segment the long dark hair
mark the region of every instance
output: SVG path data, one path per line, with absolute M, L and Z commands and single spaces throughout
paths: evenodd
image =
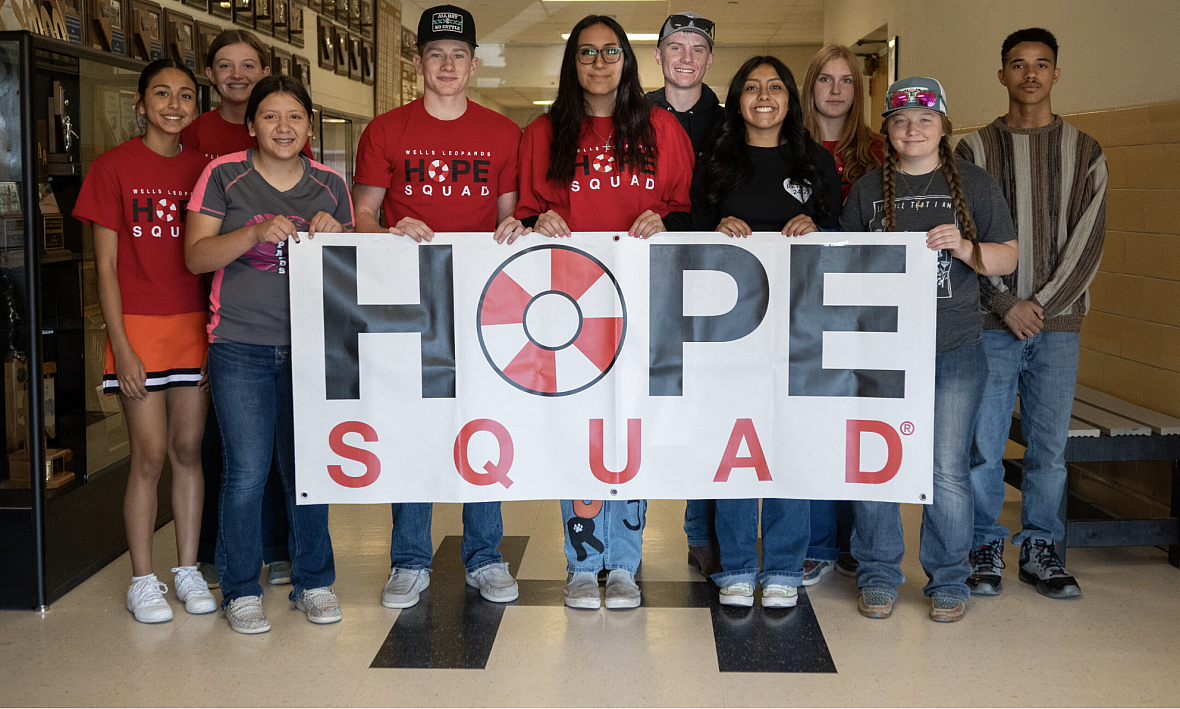
M 800 98 L 793 75 L 783 62 L 775 56 L 752 56 L 739 69 L 730 82 L 721 119 L 715 124 L 709 145 L 703 157 L 703 179 L 708 200 L 715 205 L 731 191 L 753 177 L 754 167 L 746 146 L 747 135 L 745 121 L 741 113 L 740 100 L 745 83 L 752 71 L 762 65 L 770 66 L 786 86 L 789 97 L 789 109 L 779 131 L 779 149 L 786 161 L 793 165 L 789 178 L 798 185 L 806 184 L 812 191 L 806 204 L 817 218 L 829 216 L 825 198 L 826 181 L 817 159 L 817 151 L 823 150 L 811 137 L 804 125 Z
M 621 80 L 617 89 L 613 113 L 614 131 L 612 151 L 621 172 L 627 166 L 638 172 L 647 160 L 655 160 L 657 147 L 650 116 L 651 106 L 644 94 L 639 78 L 636 58 L 625 31 L 617 21 L 606 15 L 591 15 L 582 19 L 572 30 L 566 44 L 560 71 L 557 97 L 548 112 L 553 128 L 547 179 L 567 186 L 574 179 L 576 155 L 580 136 L 588 121 L 583 90 L 578 80 L 576 55 L 581 32 L 596 24 L 603 24 L 614 32 L 623 51 Z

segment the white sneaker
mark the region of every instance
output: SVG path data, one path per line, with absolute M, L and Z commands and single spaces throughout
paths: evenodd
M 484 566 L 473 572 L 466 572 L 466 584 L 478 588 L 482 597 L 492 602 L 505 603 L 517 600 L 519 593 L 519 587 L 515 580 L 509 574 L 507 561 Z
M 258 634 L 270 631 L 270 625 L 264 614 L 260 596 L 245 596 L 232 599 L 224 612 L 232 630 L 244 634 Z
M 305 613 L 309 621 L 316 624 L 328 624 L 337 622 L 342 619 L 342 609 L 338 599 L 330 587 L 322 587 L 313 589 L 306 589 L 296 598 L 296 607 Z
M 410 608 L 419 602 L 421 592 L 429 586 L 429 573 L 426 569 L 415 570 L 398 569 L 394 568 L 389 579 L 382 592 L 381 603 L 384 607 L 395 609 Z
M 174 587 L 178 599 L 185 604 L 186 611 L 191 614 L 206 614 L 215 611 L 219 605 L 209 590 L 207 583 L 197 566 L 173 568 L 174 578 Z
M 601 604 L 601 600 L 597 578 L 597 574 L 588 572 L 571 573 L 564 588 L 564 603 L 567 607 L 582 609 L 598 609 Z
M 752 607 L 753 603 L 753 593 L 754 591 L 752 583 L 734 583 L 722 587 L 719 592 L 719 600 L 721 605 L 748 607 Z
M 630 572 L 620 569 L 614 569 L 609 572 L 606 584 L 605 594 L 606 598 L 605 605 L 607 609 L 629 609 L 639 607 L 641 603 L 641 591 Z
M 763 585 L 762 592 L 762 606 L 768 608 L 793 607 L 797 604 L 798 598 L 798 592 L 797 587 L 788 586 L 776 584 Z
M 154 573 L 132 583 L 127 594 L 127 606 L 129 611 L 133 613 L 137 621 L 144 623 L 160 623 L 172 620 L 173 616 L 172 610 L 163 595 L 168 590 L 166 584 L 160 583 Z

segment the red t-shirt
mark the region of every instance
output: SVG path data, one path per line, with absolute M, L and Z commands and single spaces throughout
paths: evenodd
M 580 136 L 574 180 L 567 186 L 546 180 L 553 126 L 548 113 L 533 121 L 525 130 L 520 149 L 521 177 L 521 194 L 515 216 L 522 219 L 553 210 L 561 216 L 572 231 L 609 231 L 629 229 L 640 214 L 649 209 L 664 217 L 669 213 L 690 211 L 689 193 L 695 158 L 689 138 L 676 119 L 665 110 L 652 108 L 651 117 L 657 145 L 657 161 L 637 172 L 628 167 L 620 173 L 607 141 L 613 129 L 613 119 L 609 117 L 590 117 Z
M 192 190 L 208 161 L 202 153 L 185 148 L 174 158 L 160 156 L 144 145 L 141 138 L 136 137 L 100 155 L 91 165 L 82 186 L 72 214 L 77 220 L 109 228 L 117 233 L 117 275 L 124 314 L 147 315 L 168 315 L 207 310 L 207 297 L 201 276 L 191 273 L 184 263 L 185 217 Z
M 354 182 L 386 189 L 383 204 L 385 225 L 390 227 L 406 216 L 422 221 L 435 232 L 453 232 L 494 231 L 498 222 L 496 201 L 499 196 L 517 191 L 517 155 L 521 134 L 519 127 L 506 117 L 470 101 L 464 114 L 457 119 L 446 121 L 435 118 L 426 111 L 423 99 L 417 100 L 378 116 L 368 124 L 359 142 Z
M 229 154 L 243 151 L 257 147 L 256 139 L 250 135 L 244 123 L 232 123 L 223 119 L 218 110 L 214 109 L 201 115 L 181 132 L 181 144 L 202 153 L 210 160 Z M 305 143 L 302 152 L 311 158 L 312 154 L 310 142 Z
M 841 197 L 842 201 L 846 200 L 853 183 L 848 181 L 845 175 L 843 162 L 841 156 L 835 152 L 839 141 L 822 141 L 822 146 L 834 157 L 841 182 Z M 872 150 L 879 162 L 884 163 L 885 139 L 883 134 L 873 133 L 873 137 Z

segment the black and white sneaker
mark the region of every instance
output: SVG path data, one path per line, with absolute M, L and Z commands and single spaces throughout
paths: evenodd
M 1080 589 L 1074 577 L 1067 572 L 1056 552 L 1055 543 L 1042 540 L 1025 539 L 1021 546 L 1019 577 L 1022 582 L 1036 585 L 1038 593 L 1050 598 L 1072 598 L 1081 596 Z
M 972 595 L 983 596 L 999 596 L 1002 591 L 1001 569 L 1005 568 L 1003 557 L 1003 550 L 1004 540 L 1000 539 L 977 547 L 970 552 L 969 559 L 973 571 L 966 582 L 971 588 Z

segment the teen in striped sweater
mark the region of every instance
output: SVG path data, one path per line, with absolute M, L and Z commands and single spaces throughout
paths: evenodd
M 1008 202 L 1017 229 L 1020 253 L 1017 271 L 1002 277 L 980 277 L 985 318 L 984 335 L 989 374 L 977 424 L 971 474 L 974 497 L 974 547 L 971 553 L 972 575 L 968 581 L 974 595 L 998 595 L 1001 591 L 1002 549 L 1009 531 L 997 522 L 1005 494 L 1002 460 L 1016 394 L 1020 393 L 1024 436 L 1029 443 L 1025 453 L 1022 492 L 1022 529 L 1011 541 L 1021 547 L 1019 577 L 1052 599 L 1080 596 L 1077 581 L 1066 571 L 1055 549 L 1066 531 L 1057 511 L 1066 483 L 1065 447 L 1078 367 L 1079 330 L 1089 304 L 1087 289 L 1098 268 L 1103 249 L 1107 164 L 1098 143 L 1051 112 L 1050 92 L 1060 77 L 1056 40 L 1048 30 L 1033 28 L 1012 33 L 1003 44 L 999 80 L 1009 93 L 1009 112 L 977 132 L 963 137 L 955 154 L 984 168 L 998 182 Z

